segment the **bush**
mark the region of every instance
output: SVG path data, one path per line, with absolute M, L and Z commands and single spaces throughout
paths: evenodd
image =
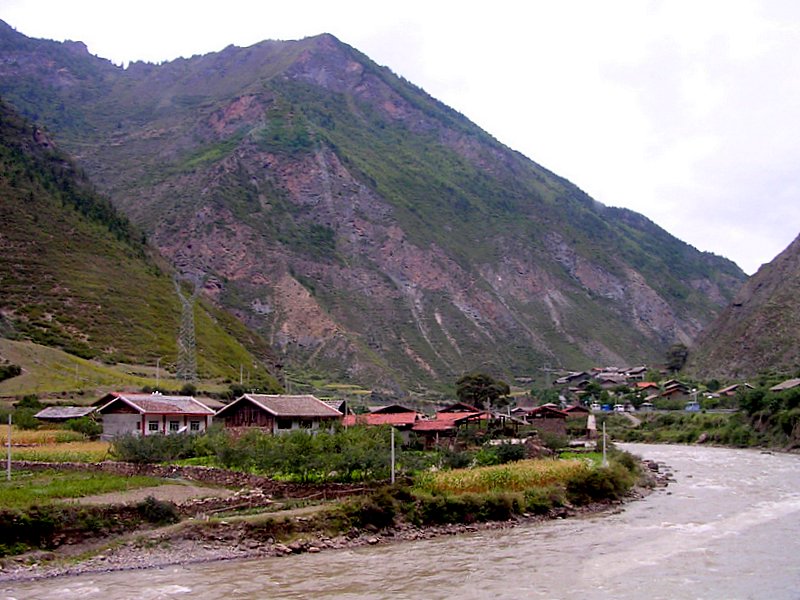
M 22 370 L 19 365 L 11 364 L 7 364 L 3 365 L 0 365 L 0 381 L 12 378 L 21 374 Z
M 141 436 L 130 434 L 117 437 L 111 442 L 110 454 L 117 460 L 136 463 L 155 463 L 175 460 L 194 456 L 194 442 L 192 434 L 184 433 L 177 433 L 168 435 L 153 435 Z
M 65 424 L 68 429 L 80 433 L 89 438 L 96 438 L 102 433 L 103 429 L 102 425 L 89 416 L 82 417 L 68 420 Z
M 607 467 L 595 468 L 576 472 L 567 483 L 566 490 L 567 497 L 572 504 L 582 505 L 600 501 L 621 499 L 634 483 L 633 475 L 618 463 L 613 463 Z
M 38 412 L 38 409 L 32 408 L 19 408 L 14 411 L 12 418 L 13 424 L 21 429 L 28 430 L 37 430 L 41 423 L 34 415 Z
M 170 502 L 159 500 L 152 496 L 147 496 L 144 500 L 136 504 L 136 508 L 138 512 L 145 521 L 155 524 L 170 524 L 178 522 L 181 519 L 176 505 Z

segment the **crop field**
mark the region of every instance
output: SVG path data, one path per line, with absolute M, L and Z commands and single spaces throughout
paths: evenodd
M 110 443 L 101 441 L 73 441 L 62 443 L 51 443 L 20 447 L 12 447 L 12 460 L 23 460 L 49 462 L 100 462 L 108 458 Z
M 84 435 L 75 431 L 60 429 L 23 430 L 16 427 L 12 427 L 11 440 L 13 446 L 24 446 L 48 444 L 59 444 L 69 442 L 84 441 Z M 0 429 L 0 443 L 5 446 L 8 442 L 8 427 L 3 425 Z
M 435 494 L 452 494 L 515 491 L 520 492 L 534 488 L 563 484 L 576 474 L 591 468 L 584 460 L 555 460 L 543 459 L 541 460 L 525 460 L 503 465 L 435 472 L 427 472 L 419 475 L 415 486 L 417 490 Z
M 87 472 L 60 472 L 52 471 L 30 472 L 14 472 L 12 479 L 8 482 L 4 477 L 0 482 L 0 507 L 7 509 L 16 509 L 51 503 L 57 501 L 112 492 L 126 491 L 143 487 L 157 486 L 166 482 L 162 479 L 140 476 L 122 476 L 105 473 Z

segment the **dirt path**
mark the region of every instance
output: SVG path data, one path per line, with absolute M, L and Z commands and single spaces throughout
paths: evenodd
M 87 505 L 92 504 L 130 504 L 139 502 L 151 495 L 159 500 L 168 501 L 179 504 L 191 499 L 212 497 L 217 498 L 226 498 L 231 496 L 235 493 L 229 489 L 217 487 L 199 486 L 191 482 L 178 480 L 178 481 L 158 486 L 148 487 L 83 497 L 74 499 L 76 503 Z

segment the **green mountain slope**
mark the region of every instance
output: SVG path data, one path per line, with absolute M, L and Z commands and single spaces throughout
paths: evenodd
M 727 379 L 740 379 L 771 371 L 791 378 L 800 373 L 800 235 L 779 255 L 750 278 L 715 322 L 704 332 L 691 352 L 687 370 L 700 376 Z
M 587 367 L 597 363 L 618 364 L 655 360 L 671 342 L 689 342 L 727 303 L 746 277 L 731 261 L 693 249 L 634 212 L 602 206 L 573 185 L 499 143 L 462 116 L 328 34 L 295 42 L 267 42 L 156 66 L 136 63 L 124 70 L 91 55 L 78 45 L 31 40 L 0 26 L 0 92 L 25 113 L 48 125 L 96 182 L 133 221 L 151 234 L 151 240 L 182 274 L 207 279 L 207 298 L 232 310 L 250 328 L 263 334 L 289 363 L 393 387 L 451 381 L 466 370 L 480 367 L 504 376 L 541 374 L 542 366 Z
M 181 308 L 171 275 L 159 266 L 139 233 L 103 197 L 96 193 L 70 159 L 57 149 L 45 133 L 16 115 L 5 103 L 0 103 L 0 286 L 3 290 L 0 305 L 0 332 L 5 337 L 25 339 L 60 348 L 78 356 L 115 362 L 154 363 L 161 356 L 164 368 L 175 364 Z M 249 366 L 268 356 L 267 348 L 232 318 L 205 303 L 196 307 L 198 370 L 203 378 L 237 377 L 240 363 Z M 262 365 L 258 372 L 265 383 L 275 383 Z M 236 339 L 248 341 L 248 350 Z

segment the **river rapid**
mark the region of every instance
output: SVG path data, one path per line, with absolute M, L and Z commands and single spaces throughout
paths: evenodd
M 532 598 L 561 599 L 800 599 L 800 456 L 714 448 L 630 444 L 623 447 L 643 457 L 666 463 L 673 469 L 676 481 L 666 488 L 611 514 L 525 525 L 513 528 L 381 546 L 266 559 L 198 564 L 149 570 L 86 575 L 0 585 L 0 599 L 106 600 L 311 598 L 364 599 L 414 598 L 509 599 Z

